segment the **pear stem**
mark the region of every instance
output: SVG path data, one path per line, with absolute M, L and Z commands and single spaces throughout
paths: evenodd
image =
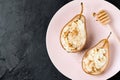
M 107 38 L 107 40 L 108 40 L 112 33 L 113 32 L 110 32 Z M 105 40 L 105 42 L 102 47 L 104 47 L 104 46 L 106 42 Z
M 80 17 L 80 19 L 83 12 L 83 2 L 81 2 L 81 8 Z
M 107 40 L 108 40 L 112 33 L 113 32 L 110 32 L 107 38 Z

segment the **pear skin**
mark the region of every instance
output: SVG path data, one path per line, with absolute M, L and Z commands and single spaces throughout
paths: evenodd
M 108 37 L 106 38 L 108 39 L 103 39 L 94 46 L 86 51 L 85 54 L 82 59 L 82 67 L 85 73 L 86 72 L 88 74 L 93 75 L 97 75 L 103 73 L 107 67 L 109 62 L 110 56 L 109 47 L 109 43 L 108 38 L 110 37 L 111 33 L 110 33 Z
M 83 11 L 83 3 L 81 3 L 81 5 L 82 9 L 80 14 L 78 14 L 69 21 L 62 29 L 60 35 L 60 41 L 61 45 L 65 51 L 66 50 L 68 52 L 72 52 L 73 53 L 81 51 L 85 45 L 87 37 L 86 24 L 86 20 L 84 15 L 82 15 Z

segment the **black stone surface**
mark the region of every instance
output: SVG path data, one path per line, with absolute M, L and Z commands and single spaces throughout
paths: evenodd
M 72 0 L 0 0 L 0 80 L 71 80 L 64 76 L 59 72 L 58 71 L 51 62 L 48 56 L 48 53 L 47 53 L 45 40 L 47 28 L 50 21 L 52 17 L 58 9 L 62 7 L 62 6 Z M 120 9 L 120 1 L 118 0 L 108 0 L 115 5 Z M 109 80 L 119 80 L 120 76 L 120 72 L 113 77 Z

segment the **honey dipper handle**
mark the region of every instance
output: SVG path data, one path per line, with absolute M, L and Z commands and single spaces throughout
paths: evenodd
M 113 30 L 109 24 L 107 24 L 107 26 L 112 33 L 119 45 L 120 45 L 120 40 L 117 35 Z

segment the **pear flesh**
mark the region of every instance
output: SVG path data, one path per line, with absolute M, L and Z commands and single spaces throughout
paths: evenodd
M 63 48 L 68 52 L 76 52 L 81 50 L 84 46 L 86 42 L 86 27 L 85 22 L 85 18 L 82 14 L 81 17 L 78 13 L 78 15 L 74 17 L 71 21 L 66 24 L 62 30 L 60 38 L 61 43 Z
M 90 49 L 86 52 L 83 58 L 82 63 L 83 70 L 87 73 L 92 75 L 96 75 L 101 73 L 104 72 L 104 71 L 106 68 L 108 64 L 109 58 L 109 43 L 107 39 L 104 39 L 100 41 L 97 45 Z

